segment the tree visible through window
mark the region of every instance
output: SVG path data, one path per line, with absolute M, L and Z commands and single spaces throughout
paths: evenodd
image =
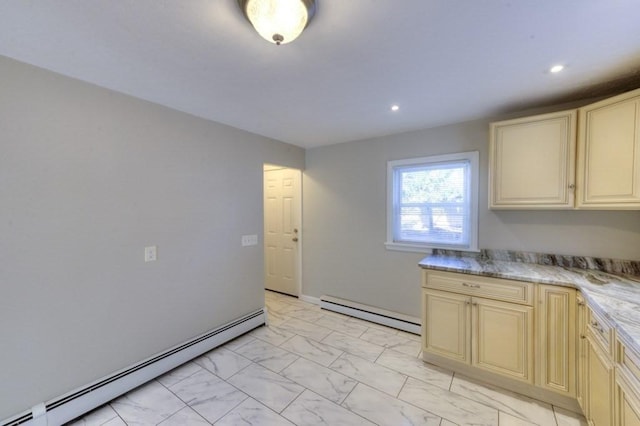
M 477 153 L 464 153 L 450 155 L 389 162 L 390 206 L 390 226 L 387 245 L 406 245 L 424 247 L 443 247 L 472 250 L 476 249 L 477 197 L 473 188 L 477 188 Z

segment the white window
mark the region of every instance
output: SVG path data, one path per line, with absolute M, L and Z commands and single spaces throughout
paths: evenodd
M 478 196 L 478 151 L 394 161 L 389 161 L 387 173 L 388 184 L 387 211 L 387 237 L 386 248 L 394 250 L 426 252 L 433 248 L 440 248 L 469 251 L 477 251 Z

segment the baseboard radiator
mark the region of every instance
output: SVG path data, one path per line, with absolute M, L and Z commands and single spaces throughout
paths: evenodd
M 153 379 L 225 343 L 266 323 L 266 313 L 265 309 L 260 309 L 163 352 L 71 392 L 44 403 L 38 404 L 30 410 L 1 422 L 0 426 L 58 426 L 76 418 Z
M 421 331 L 421 319 L 394 312 L 335 297 L 329 296 L 322 296 L 320 299 L 320 308 L 340 313 L 372 322 L 405 331 L 415 334 L 420 335 Z

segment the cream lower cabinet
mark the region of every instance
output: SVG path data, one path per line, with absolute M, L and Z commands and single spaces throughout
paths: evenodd
M 536 306 L 537 328 L 536 385 L 572 398 L 576 398 L 576 355 L 575 322 L 576 291 L 571 288 L 547 285 L 537 285 L 538 306 Z
M 424 360 L 541 400 L 576 411 L 581 408 L 590 426 L 640 426 L 640 353 L 628 348 L 605 317 L 591 307 L 580 293 L 572 288 L 437 271 L 423 271 L 422 306 L 422 347 Z
M 463 294 L 423 288 L 423 350 L 425 354 L 432 354 L 465 364 L 486 371 L 529 383 L 533 383 L 533 308 L 514 303 L 492 300 Z M 479 285 L 475 284 L 464 283 L 468 285 Z
M 616 411 L 617 416 L 616 425 L 623 426 L 640 426 L 640 391 L 637 386 L 632 385 L 633 381 L 629 379 L 623 374 L 617 374 L 616 381 L 616 400 L 617 404 Z
M 588 340 L 587 355 L 587 374 L 588 382 L 586 395 L 588 410 L 585 414 L 590 425 L 599 426 L 614 425 L 613 396 L 614 370 L 613 365 L 606 354 L 592 340 Z
M 423 312 L 423 351 L 465 363 L 470 363 L 471 351 L 471 345 L 470 336 L 471 332 L 470 313 L 470 297 L 453 293 L 423 289 L 422 294 Z
M 586 377 L 587 383 L 585 396 L 587 409 L 584 414 L 590 426 L 603 426 L 614 425 L 614 366 L 612 358 L 613 348 L 613 335 L 611 327 L 589 308 L 586 335 L 587 346 L 586 351 Z
M 616 370 L 615 393 L 615 405 L 616 425 L 623 426 L 640 426 L 640 354 L 634 352 L 626 348 L 624 344 L 619 341 L 617 345 L 618 362 Z
M 424 270 L 423 275 L 422 302 L 422 338 L 423 360 L 539 399 L 577 411 L 576 394 L 576 361 L 575 312 L 576 290 L 571 288 L 536 284 L 527 282 L 440 271 Z
M 577 334 L 578 338 L 576 343 L 577 347 L 576 366 L 576 377 L 577 381 L 576 394 L 576 398 L 579 405 L 583 412 L 586 413 L 588 408 L 586 404 L 587 380 L 587 369 L 586 365 L 587 361 L 587 355 L 588 343 L 586 339 L 587 317 L 587 307 L 584 299 L 581 294 L 577 294 L 576 298 L 577 312 Z
M 471 298 L 471 332 L 472 349 L 471 366 L 529 383 L 533 381 L 533 324 L 533 308 L 516 304 L 477 298 Z

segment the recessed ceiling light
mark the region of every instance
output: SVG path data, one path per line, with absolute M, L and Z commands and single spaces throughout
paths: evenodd
M 399 106 L 397 105 L 392 105 L 391 108 L 392 111 L 397 111 L 399 110 Z
M 563 70 L 564 68 L 564 66 L 562 65 L 556 65 L 550 68 L 550 70 L 551 73 L 557 73 Z

